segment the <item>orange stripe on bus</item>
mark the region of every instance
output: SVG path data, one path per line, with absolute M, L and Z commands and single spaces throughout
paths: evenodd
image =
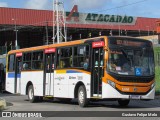
M 61 74 L 59 73 L 63 73 L 64 75 L 64 73 L 68 74 L 67 71 L 73 71 L 83 73 L 89 74 L 90 75 L 92 73 L 84 70 L 74 69 L 59 69 L 61 70 L 56 70 L 56 73 Z
M 116 84 L 116 89 L 117 87 L 120 91 L 125 92 L 136 93 L 134 92 L 139 93 L 143 93 L 147 92 L 152 88 L 149 86 L 145 87 L 131 86 L 123 86 Z
M 65 69 L 68 70 L 73 70 L 84 73 L 89 74 L 90 74 L 92 73 L 84 70 L 74 69 Z

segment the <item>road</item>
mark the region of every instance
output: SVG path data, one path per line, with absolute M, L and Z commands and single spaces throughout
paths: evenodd
M 96 114 L 96 111 L 128 111 L 132 112 L 143 111 L 141 112 L 148 111 L 152 111 L 152 112 L 156 111 L 160 111 L 160 97 L 156 97 L 156 99 L 151 101 L 146 101 L 134 100 L 133 99 L 127 107 L 120 107 L 116 101 L 108 101 L 94 102 L 90 103 L 90 104 L 88 107 L 84 108 L 79 107 L 79 106 L 76 100 L 73 100 L 69 103 L 67 103 L 61 102 L 57 100 L 53 101 L 49 100 L 45 100 L 41 102 L 35 103 L 31 103 L 27 100 L 27 96 L 16 95 L 10 94 L 0 94 L 0 98 L 4 98 L 7 102 L 7 109 L 6 107 L 5 111 L 95 111 Z M 159 120 L 160 120 L 160 118 L 155 117 L 152 119 Z M 112 117 L 111 117 L 112 120 L 117 119 Z M 126 116 L 125 118 L 127 119 Z M 149 117 L 148 119 L 150 119 Z

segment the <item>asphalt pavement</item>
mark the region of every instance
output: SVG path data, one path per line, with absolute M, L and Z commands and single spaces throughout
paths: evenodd
M 27 96 L 10 94 L 4 93 L 5 94 L 0 94 L 0 98 L 1 98 L 5 99 L 7 103 L 7 107 L 6 108 L 3 112 L 7 112 L 12 111 L 17 112 L 21 111 L 22 112 L 28 111 L 33 112 L 41 111 L 43 114 L 43 111 L 52 111 L 51 115 L 52 117 L 45 117 L 47 120 L 52 118 L 57 119 L 62 119 L 69 120 L 70 117 L 63 117 L 61 115 L 67 116 L 69 114 L 66 112 L 62 112 L 65 111 L 73 112 L 74 115 L 72 116 L 79 116 L 79 117 L 71 117 L 72 119 L 75 118 L 77 120 L 81 119 L 86 120 L 84 119 L 91 120 L 89 119 L 93 120 L 97 119 L 96 115 L 100 115 L 97 113 L 101 113 L 101 114 L 103 115 L 97 118 L 99 120 L 101 119 L 106 120 L 106 117 L 102 117 L 104 115 L 105 111 L 107 115 L 110 111 L 112 115 L 113 114 L 115 114 L 115 117 L 112 116 L 112 117 L 107 117 L 107 120 L 109 119 L 113 120 L 117 119 L 120 120 L 124 119 L 128 120 L 129 116 L 127 118 L 126 116 L 120 117 L 116 117 L 117 114 L 119 114 L 119 113 L 115 113 L 115 111 L 118 111 L 126 113 L 130 112 L 130 113 L 134 112 L 138 112 L 139 115 L 139 111 L 143 113 L 144 112 L 153 112 L 160 111 L 160 96 L 156 96 L 155 100 L 147 101 L 136 100 L 132 100 L 128 106 L 126 107 L 120 107 L 117 102 L 118 101 L 105 101 L 95 102 L 91 102 L 88 107 L 84 108 L 79 107 L 77 100 L 73 100 L 69 103 L 62 102 L 58 100 L 52 101 L 54 100 L 45 100 L 41 102 L 35 103 L 30 103 L 27 98 Z M 87 114 L 91 114 L 88 112 L 92 112 L 93 115 L 95 117 L 91 117 L 92 116 L 92 115 L 89 115 L 90 117 L 85 117 L 81 117 L 79 115 L 80 112 L 85 113 L 83 112 L 84 110 Z M 149 120 L 151 119 L 156 120 L 160 120 L 160 118 L 158 117 L 152 117 L 154 118 L 149 117 L 145 117 L 145 120 L 147 119 Z M 132 119 L 143 119 L 142 115 L 141 117 L 129 117 Z M 53 111 L 62 111 L 58 113 L 57 113 Z M 34 119 L 43 119 L 41 118 L 31 118 Z M 53 116 L 54 115 L 59 117 L 53 117 Z M 75 112 L 76 110 L 77 112 L 77 113 Z M 112 113 L 113 110 L 114 113 Z M 159 116 L 159 112 L 158 113 Z

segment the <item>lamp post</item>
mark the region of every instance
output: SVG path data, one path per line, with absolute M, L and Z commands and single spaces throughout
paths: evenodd
M 18 48 L 18 44 L 17 40 L 18 36 L 17 31 L 18 33 L 17 26 L 17 20 L 13 18 L 12 17 L 12 21 L 14 21 L 15 30 L 14 28 L 15 34 L 15 38 L 16 36 L 15 41 L 15 48 L 17 49 Z

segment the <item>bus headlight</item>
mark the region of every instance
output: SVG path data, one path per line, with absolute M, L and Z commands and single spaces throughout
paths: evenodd
M 151 89 L 153 89 L 155 85 L 155 81 L 151 86 Z
M 115 87 L 115 83 L 113 81 L 109 80 L 108 79 L 108 84 L 112 86 L 114 89 Z

